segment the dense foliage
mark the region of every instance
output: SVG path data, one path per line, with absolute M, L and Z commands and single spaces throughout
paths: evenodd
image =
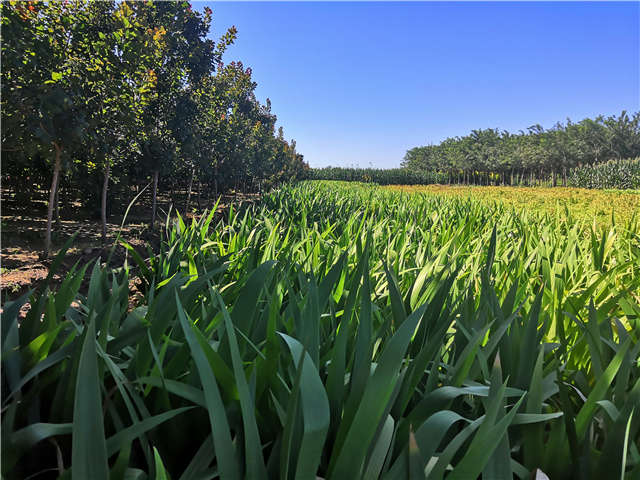
M 109 201 L 117 190 L 125 199 L 125 207 L 137 187 L 152 182 L 154 218 L 157 188 L 188 190 L 186 205 L 179 206 L 188 210 L 192 189 L 197 186 L 216 195 L 230 188 L 248 190 L 276 184 L 301 177 L 306 167 L 293 142 L 286 142 L 281 131 L 275 132 L 276 117 L 270 112 L 270 103 L 263 105 L 256 100 L 251 70 L 238 62 L 222 63 L 223 51 L 236 39 L 236 28 L 229 29 L 217 43 L 208 38 L 212 19 L 212 10 L 194 11 L 188 2 L 86 2 L 78 0 L 61 2 L 2 2 L 2 137 L 3 189 L 12 188 L 23 202 L 38 190 L 49 190 L 48 239 L 50 234 L 53 205 L 77 200 L 101 213 L 105 225 Z M 58 195 L 58 184 L 65 196 Z
M 318 180 L 347 181 L 353 182 L 374 183 L 381 185 L 424 185 L 438 183 L 445 183 L 447 179 L 446 174 L 435 171 L 412 171 L 405 168 L 387 169 L 363 168 L 333 167 L 320 168 L 308 169 L 307 179 Z
M 586 165 L 575 169 L 571 171 L 569 182 L 573 186 L 585 188 L 594 188 L 601 189 L 605 188 L 620 189 L 640 189 L 640 158 L 635 159 L 619 160 L 614 160 L 607 162 L 594 165 Z
M 457 183 L 491 185 L 530 185 L 548 182 L 555 186 L 560 181 L 567 186 L 567 175 L 570 170 L 579 166 L 599 164 L 614 159 L 634 158 L 640 156 L 640 111 L 630 116 L 624 111 L 618 116 L 600 116 L 594 119 L 585 119 L 577 123 L 567 120 L 566 124 L 558 123 L 551 129 L 545 129 L 538 125 L 530 127 L 526 132 L 512 133 L 495 129 L 474 130 L 467 136 L 449 138 L 436 145 L 416 147 L 407 151 L 403 165 L 410 170 L 420 172 L 442 172 L 447 176 L 447 183 Z
M 267 194 L 260 205 L 229 209 L 223 218 L 204 217 L 186 226 L 180 218 L 168 221 L 161 251 L 146 262 L 133 253 L 130 264 L 112 271 L 95 264 L 86 296 L 77 292 L 86 267 L 70 272 L 58 290 L 33 294 L 25 319 L 17 320 L 26 297 L 5 306 L 2 325 L 2 477 L 12 480 L 45 471 L 64 478 L 223 478 L 337 479 L 382 478 L 530 478 L 538 468 L 554 479 L 635 478 L 640 474 L 640 369 L 638 365 L 640 320 L 640 247 L 638 218 L 597 229 L 564 213 L 542 215 L 464 200 L 398 193 L 364 185 L 309 182 Z M 133 262 L 143 281 L 139 304 L 128 306 Z

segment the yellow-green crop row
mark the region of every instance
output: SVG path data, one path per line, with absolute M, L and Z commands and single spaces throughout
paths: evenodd
M 580 188 L 546 187 L 474 186 L 446 185 L 434 185 L 416 186 L 394 185 L 383 188 L 395 191 L 459 198 L 469 198 L 487 203 L 500 202 L 507 206 L 522 210 L 535 211 L 557 215 L 561 218 L 566 216 L 565 209 L 569 211 L 571 220 L 591 224 L 595 221 L 598 226 L 605 226 L 612 222 L 612 214 L 614 221 L 628 221 L 635 215 L 640 215 L 640 190 L 597 190 Z

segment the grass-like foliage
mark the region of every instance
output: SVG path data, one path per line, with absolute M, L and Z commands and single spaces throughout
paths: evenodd
M 408 193 L 420 193 L 448 198 L 452 197 L 491 204 L 500 203 L 507 208 L 552 215 L 561 220 L 565 217 L 566 221 L 570 223 L 582 222 L 604 228 L 614 223 L 627 221 L 640 212 L 640 190 L 634 190 L 569 188 L 491 186 L 431 185 L 391 185 L 383 188 Z
M 583 166 L 572 170 L 570 177 L 570 183 L 576 187 L 602 189 L 640 189 L 640 158 L 634 158 L 636 159 L 614 160 L 604 163 Z
M 86 296 L 78 293 L 85 268 L 72 270 L 57 289 L 6 303 L 2 317 L 2 476 L 11 479 L 35 475 L 79 479 L 285 479 L 530 478 L 537 469 L 554 479 L 637 478 L 640 473 L 640 340 L 640 232 L 637 218 L 600 229 L 546 215 L 465 200 L 386 191 L 377 187 L 310 182 L 268 194 L 259 205 L 230 208 L 220 220 L 209 214 L 187 226 L 180 218 L 167 222 L 162 250 L 146 262 L 132 252 L 131 263 L 113 271 L 94 264 Z M 129 283 L 134 272 L 142 278 L 144 297 L 135 308 L 129 307 Z M 19 309 L 28 299 L 32 308 L 19 320 Z

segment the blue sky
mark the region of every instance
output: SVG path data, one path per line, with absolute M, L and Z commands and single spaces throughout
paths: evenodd
M 389 168 L 398 166 L 408 148 L 438 142 L 449 136 L 464 135 L 473 129 L 493 127 L 516 131 L 537 123 L 549 127 L 561 120 L 640 110 L 640 3 L 502 3 L 447 3 L 425 2 L 392 3 L 194 2 L 194 8 L 212 7 L 213 13 L 212 37 L 217 38 L 231 25 L 238 27 L 238 39 L 225 53 L 225 63 L 238 59 L 252 68 L 259 100 L 269 99 L 287 138 L 296 138 L 298 149 L 313 168 L 329 165 Z

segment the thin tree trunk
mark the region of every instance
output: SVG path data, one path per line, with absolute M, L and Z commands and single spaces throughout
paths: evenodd
M 214 197 L 217 198 L 218 196 L 218 181 L 217 183 L 218 175 L 218 165 L 216 164 L 214 171 Z M 208 189 L 207 196 L 207 206 L 209 205 L 210 191 L 210 189 Z
M 197 203 L 199 212 L 202 209 L 201 204 L 201 195 L 202 185 L 201 180 L 198 180 L 198 184 Z
M 52 142 L 55 150 L 55 158 L 53 175 L 50 189 L 48 209 L 44 256 L 48 258 L 51 248 L 51 234 L 52 228 L 53 210 L 57 189 L 61 164 L 61 155 L 62 149 L 56 142 Z
M 150 228 L 153 231 L 155 227 L 156 210 L 157 204 L 157 191 L 159 172 L 157 169 L 154 173 L 153 181 L 152 202 L 152 215 Z
M 193 180 L 195 172 L 195 166 L 192 166 L 191 174 L 188 188 L 188 192 L 186 201 L 185 210 L 185 219 L 189 212 L 189 208 L 192 192 Z
M 169 193 L 171 201 L 171 205 L 173 206 L 177 205 L 177 203 L 175 199 L 175 183 L 173 179 L 173 177 L 170 182 L 170 189 Z
M 104 174 L 101 203 L 101 209 L 102 231 L 102 246 L 106 246 L 107 234 L 107 194 L 109 181 L 110 171 L 110 160 L 106 160 L 106 164 Z
M 55 200 L 54 199 L 55 211 L 55 224 L 56 230 L 60 231 L 60 226 L 61 222 L 60 217 L 60 187 L 56 189 Z

